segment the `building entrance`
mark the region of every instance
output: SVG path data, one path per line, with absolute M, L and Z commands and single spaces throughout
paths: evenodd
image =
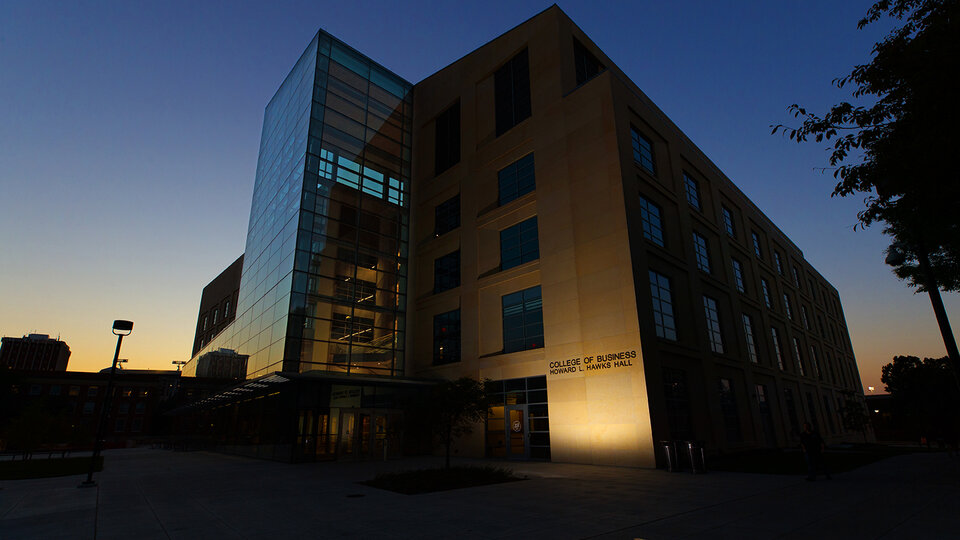
M 337 434 L 337 459 L 382 459 L 399 456 L 400 452 L 400 442 L 399 433 L 400 413 L 390 413 L 368 409 L 341 409 L 339 413 L 339 428 Z
M 506 435 L 506 454 L 509 459 L 529 459 L 528 429 L 526 420 L 528 416 L 527 405 L 511 405 L 506 407 L 505 421 Z
M 486 453 L 488 457 L 518 460 L 537 459 L 550 459 L 549 425 L 546 384 L 545 376 L 520 379 L 513 379 L 502 381 L 492 381 L 486 384 L 492 401 L 488 412 L 486 430 Z

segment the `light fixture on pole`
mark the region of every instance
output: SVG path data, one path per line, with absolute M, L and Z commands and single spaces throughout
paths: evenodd
M 133 322 L 125 320 L 114 320 L 112 332 L 118 337 L 115 353 L 109 374 L 105 397 L 101 409 L 101 413 L 89 469 L 86 481 L 82 482 L 78 487 L 91 487 L 96 486 L 93 476 L 100 453 L 102 440 L 104 437 L 105 426 L 109 416 L 109 411 L 112 401 L 113 381 L 119 359 L 119 354 L 123 337 L 132 333 Z
M 177 369 L 178 373 L 179 373 L 184 365 L 188 363 L 188 361 L 179 360 L 181 361 L 179 361 L 175 360 L 171 362 L 172 364 L 177 366 Z

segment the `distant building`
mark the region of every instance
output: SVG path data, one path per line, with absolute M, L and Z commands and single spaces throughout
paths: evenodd
M 97 372 L 10 371 L 3 374 L 6 394 L 0 412 L 0 426 L 4 426 L 0 441 L 0 451 L 52 450 L 56 449 L 83 450 L 91 447 L 105 401 L 110 367 Z M 182 378 L 177 370 L 118 369 L 114 380 L 112 404 L 104 431 L 104 440 L 108 448 L 127 447 L 164 442 L 167 438 L 170 422 L 162 416 L 164 412 L 183 404 L 205 399 L 233 383 L 230 379 Z
M 57 339 L 51 339 L 47 334 L 30 334 L 21 338 L 3 337 L 0 344 L 0 365 L 7 369 L 38 371 L 66 371 L 69 357 L 71 352 L 67 344 Z
M 239 293 L 241 273 L 243 265 L 244 255 L 241 255 L 204 288 L 202 293 L 192 353 L 194 355 L 216 335 L 234 320 Z
M 196 376 L 203 378 L 228 379 L 245 379 L 247 368 L 248 355 L 241 355 L 230 349 L 221 348 L 201 355 L 197 360 L 197 365 Z

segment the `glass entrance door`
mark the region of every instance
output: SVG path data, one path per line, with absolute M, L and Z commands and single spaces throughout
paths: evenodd
M 527 405 L 507 405 L 504 416 L 506 436 L 506 457 L 509 459 L 529 459 L 529 452 L 527 418 Z

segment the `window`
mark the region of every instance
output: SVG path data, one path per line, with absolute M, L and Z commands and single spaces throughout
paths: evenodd
M 795 336 L 792 340 L 795 360 L 796 361 L 799 373 L 801 376 L 805 376 L 805 372 L 803 360 L 801 355 L 799 341 Z
M 586 49 L 578 40 L 574 39 L 574 56 L 576 76 L 576 85 L 580 86 L 600 73 L 604 71 L 605 68 L 593 54 Z
M 693 232 L 693 241 L 696 260 L 698 268 L 702 271 L 709 274 L 711 271 L 709 253 L 706 239 L 701 235 L 696 232 Z
M 702 210 L 698 183 L 691 177 L 685 173 L 683 175 L 684 179 L 686 198 L 689 204 L 698 211 Z
M 212 322 L 215 326 L 217 324 L 218 320 L 218 309 L 215 309 L 213 312 L 213 318 Z
M 202 331 L 206 331 L 208 326 L 208 317 L 206 316 L 204 316 L 203 320 Z
M 770 295 L 768 282 L 763 278 L 761 278 L 761 288 L 765 304 L 767 308 L 772 309 L 772 303 Z
M 733 274 L 735 282 L 735 286 L 738 292 L 745 293 L 745 288 L 743 275 L 742 264 L 736 259 L 732 259 Z
M 771 335 L 776 357 L 777 359 L 777 364 L 780 370 L 784 370 L 784 366 L 783 362 L 781 345 L 778 333 L 775 327 L 771 327 Z
M 810 293 L 811 297 L 815 302 L 816 300 L 816 288 L 814 284 L 814 282 L 812 278 L 808 280 Z
M 643 236 L 661 247 L 664 247 L 664 239 L 662 223 L 662 211 L 660 207 L 642 195 L 640 197 L 640 212 L 643 231 Z
M 634 161 L 642 168 L 651 174 L 655 175 L 655 167 L 653 149 L 653 144 L 650 140 L 640 133 L 633 127 L 631 133 Z
M 368 343 L 373 340 L 373 334 L 374 318 L 355 316 L 345 313 L 333 313 L 332 317 L 330 335 L 332 340 L 343 342 Z
M 773 254 L 774 254 L 775 265 L 778 273 L 781 275 L 784 273 L 780 253 L 774 250 Z
M 48 395 L 53 396 L 59 396 L 61 393 L 61 386 L 59 385 L 51 385 L 48 392 Z
M 435 175 L 439 175 L 459 162 L 461 141 L 460 126 L 460 104 L 459 99 L 456 103 L 437 116 L 435 123 Z
M 672 303 L 670 279 L 650 269 L 649 274 L 651 289 L 651 294 L 656 336 L 670 340 L 677 341 L 677 336 L 674 315 L 672 308 Z
M 797 289 L 800 289 L 801 287 L 800 281 L 799 272 L 796 266 L 792 266 L 792 271 L 794 284 Z
M 499 206 L 505 204 L 535 189 L 535 179 L 534 154 L 531 153 L 502 169 L 498 172 L 498 182 L 499 186 L 498 201 Z
M 721 408 L 724 421 L 724 425 L 728 442 L 740 442 L 742 439 L 736 400 L 732 380 L 725 378 L 719 378 L 719 391 Z
M 224 311 L 224 318 L 228 317 L 231 305 L 230 301 L 228 299 L 225 304 Z
M 438 293 L 444 291 L 460 286 L 460 252 L 458 250 L 435 259 L 434 293 Z
M 350 303 L 376 305 L 376 283 L 374 282 L 342 275 L 338 275 L 336 279 L 334 291 L 336 299 Z
M 122 432 L 125 430 L 126 420 L 125 418 L 119 418 L 115 421 L 114 432 L 120 433 L 118 432 Z
M 815 349 L 812 344 L 810 347 L 810 357 L 814 371 L 814 375 L 818 380 L 823 381 L 823 376 L 819 364 Z
M 809 331 L 810 329 L 808 317 L 806 307 L 802 305 L 801 306 L 801 312 L 802 322 L 805 330 Z
M 536 286 L 525 290 L 502 296 L 504 353 L 544 347 L 541 288 L 541 286 Z
M 89 386 L 87 390 L 87 394 L 86 392 L 87 397 L 93 397 L 97 395 L 98 391 L 98 387 L 96 386 Z
M 438 237 L 459 227 L 460 225 L 460 194 L 457 195 L 441 203 L 435 207 L 435 236 Z
M 757 348 L 753 328 L 753 322 L 751 317 L 746 314 L 742 314 L 742 319 L 747 347 L 748 357 L 752 363 L 758 363 L 758 359 Z
M 539 258 L 537 217 L 533 217 L 518 224 L 503 230 L 500 233 L 501 261 L 501 269 L 503 270 L 514 267 Z
M 688 440 L 692 438 L 692 422 L 686 376 L 686 372 L 681 369 L 663 367 L 662 372 L 664 387 L 665 402 L 667 413 L 669 430 L 671 438 L 677 440 Z
M 141 414 L 145 412 L 146 408 L 146 403 L 142 401 L 140 401 L 136 403 L 135 408 L 135 413 L 137 414 Z
M 761 243 L 760 238 L 758 233 L 754 231 L 751 231 L 751 235 L 756 257 L 762 259 L 762 254 Z
M 732 211 L 725 206 L 721 206 L 721 210 L 723 223 L 725 232 L 731 237 L 735 237 L 735 228 L 734 224 Z
M 496 71 L 494 76 L 495 96 L 495 107 L 496 135 L 500 136 L 531 115 L 531 105 L 528 50 L 524 49 Z
M 793 316 L 789 297 L 787 293 L 783 293 L 783 300 L 785 313 L 788 319 L 792 320 Z
M 716 301 L 709 297 L 703 295 L 703 301 L 707 326 L 708 341 L 712 352 L 719 354 L 724 354 L 723 339 Z
M 76 386 L 70 386 L 68 391 L 68 395 L 71 396 L 79 396 L 80 394 L 80 387 Z
M 33 384 L 32 386 L 31 384 L 29 391 L 28 390 L 28 395 L 33 396 L 37 396 L 41 395 L 42 391 L 42 386 L 38 384 Z
M 93 413 L 95 409 L 95 402 L 93 401 L 86 401 L 83 406 L 83 408 L 82 412 L 84 415 L 88 415 Z
M 459 362 L 461 358 L 460 319 L 460 309 L 433 316 L 434 338 L 433 365 L 440 365 Z
M 143 419 L 141 418 L 133 418 L 132 423 L 130 431 L 133 432 L 140 432 L 142 428 Z

